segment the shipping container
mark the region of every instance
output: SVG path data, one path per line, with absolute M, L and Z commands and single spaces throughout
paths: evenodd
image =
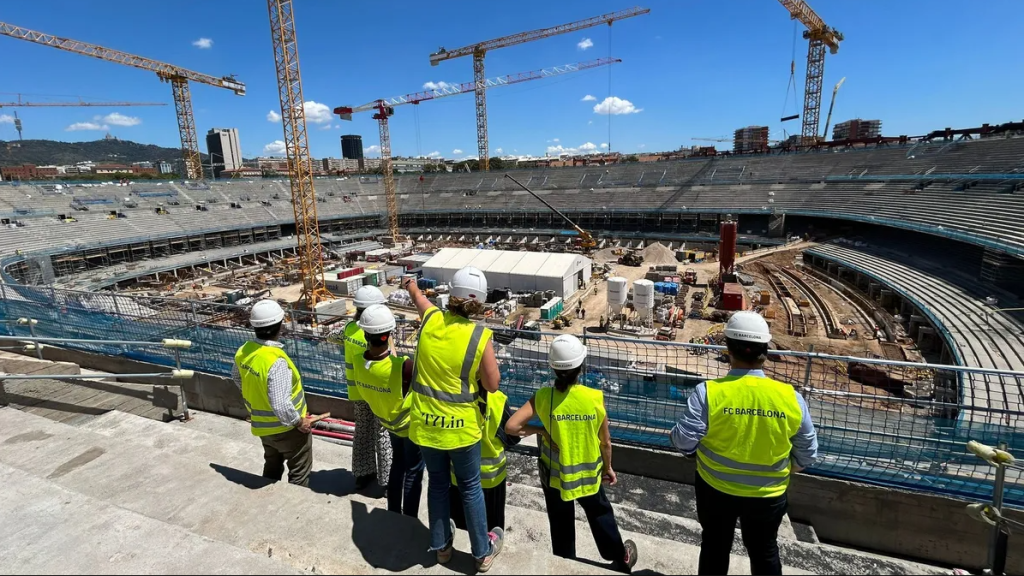
M 354 296 L 357 290 L 363 286 L 363 278 L 360 276 L 353 276 L 355 277 L 340 278 L 332 280 L 328 279 L 325 283 L 328 290 L 333 294 L 343 296 Z
M 540 309 L 542 320 L 553 320 L 563 312 L 564 307 L 564 303 L 561 297 L 555 297 L 544 304 Z
M 354 267 L 352 268 L 348 268 L 342 269 L 337 271 L 337 277 L 339 280 L 359 275 L 364 273 L 364 267 Z
M 726 310 L 744 310 L 744 290 L 738 283 L 726 283 L 723 287 L 720 305 L 719 308 Z
M 378 262 L 387 261 L 391 256 L 391 249 L 385 248 L 373 250 L 366 252 L 366 260 L 369 262 Z

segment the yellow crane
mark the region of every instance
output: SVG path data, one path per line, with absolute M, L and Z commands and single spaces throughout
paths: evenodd
M 79 100 L 78 102 L 34 102 L 22 101 L 20 93 L 16 102 L 0 102 L 0 108 L 9 107 L 120 107 L 143 106 L 167 106 L 163 103 L 123 102 L 87 102 Z M 22 138 L 23 124 L 16 111 L 14 114 L 14 124 L 20 141 Z
M 275 57 L 284 139 L 288 164 L 293 208 L 295 220 L 298 256 L 303 287 L 300 302 L 312 312 L 319 302 L 334 299 L 325 286 L 323 252 L 318 224 L 316 195 L 313 179 L 313 168 L 309 152 L 294 14 L 292 0 L 268 0 L 269 19 Z
M 837 54 L 840 44 L 844 39 L 844 35 L 834 28 L 829 27 L 804 0 L 778 0 L 789 12 L 792 19 L 798 20 L 807 28 L 802 37 L 808 40 L 808 49 L 802 127 L 802 144 L 814 144 L 818 139 L 818 134 L 826 46 L 832 54 Z
M 138 68 L 156 73 L 160 80 L 171 83 L 182 146 L 182 152 L 186 174 L 189 179 L 202 179 L 203 175 L 190 93 L 189 81 L 231 90 L 238 95 L 245 95 L 245 84 L 237 80 L 232 76 L 216 77 L 196 72 L 170 64 L 88 43 L 31 30 L 0 21 L 0 34 L 111 62 Z
M 488 51 L 538 40 L 562 34 L 570 33 L 602 24 L 611 25 L 616 21 L 649 13 L 650 9 L 638 7 L 627 9 L 552 27 L 514 34 L 473 44 L 453 50 L 447 50 L 443 47 L 429 56 L 431 65 L 436 65 L 443 61 L 466 56 L 473 56 L 478 147 L 478 161 L 481 171 L 489 171 L 489 151 L 486 104 L 486 82 L 484 66 L 484 57 Z

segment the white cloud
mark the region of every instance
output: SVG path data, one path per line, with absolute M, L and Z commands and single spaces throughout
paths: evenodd
M 503 149 L 502 148 L 498 148 L 493 152 L 496 154 L 500 155 L 503 153 Z
M 319 128 L 321 130 L 328 130 L 332 129 L 332 125 L 328 123 Z
M 327 105 L 313 101 L 305 101 L 303 106 L 307 122 L 318 124 L 330 123 L 333 119 L 332 111 Z
M 380 146 L 378 145 L 372 145 L 364 148 L 364 153 L 369 154 L 379 154 L 380 150 Z
M 457 149 L 453 149 L 452 154 L 456 155 L 460 155 L 463 154 L 463 150 L 459 149 L 455 148 Z
M 560 140 L 559 138 L 555 138 L 554 137 L 553 142 L 557 143 L 561 141 Z
M 631 102 L 614 96 L 610 96 L 600 103 L 594 106 L 594 113 L 605 115 L 617 115 L 639 113 L 644 109 L 635 107 Z
M 202 37 L 192 43 L 192 45 L 201 49 L 209 49 L 213 47 L 214 41 L 209 38 Z
M 271 110 L 267 113 L 266 118 L 268 122 L 276 123 L 281 121 L 281 116 L 277 111 Z
M 586 102 L 591 101 L 595 101 L 598 99 L 594 96 L 589 94 L 587 94 L 580 100 Z
M 15 119 L 13 116 L 5 114 L 1 114 L 3 115 L 0 115 L 0 124 L 13 124 Z
M 546 152 L 551 155 L 569 155 L 592 154 L 597 152 L 598 146 L 591 142 L 586 142 L 577 147 L 563 147 L 562 145 L 548 146 Z
M 603 149 L 607 149 L 609 145 L 607 144 L 609 143 L 601 143 L 600 146 Z
M 646 146 L 646 144 L 639 144 L 638 147 L 640 149 L 644 149 Z
M 423 84 L 423 90 L 442 90 L 453 85 L 442 81 L 436 82 L 429 81 Z
M 101 131 L 108 130 L 109 126 L 93 122 L 79 122 L 72 124 L 65 129 L 67 131 Z
M 588 125 L 592 125 L 593 124 L 593 120 L 588 120 Z
M 579 50 L 586 50 L 594 46 L 593 42 L 590 38 L 586 37 L 578 43 L 577 46 Z
M 95 115 L 94 120 L 103 122 L 111 125 L 127 127 L 139 125 L 143 122 L 140 118 L 127 116 L 115 112 L 103 117 Z
M 276 140 L 264 146 L 263 151 L 263 155 L 274 156 L 284 156 L 286 153 L 286 146 L 284 140 Z
M 438 151 L 433 151 L 426 155 L 427 158 L 438 158 L 442 156 L 440 152 Z

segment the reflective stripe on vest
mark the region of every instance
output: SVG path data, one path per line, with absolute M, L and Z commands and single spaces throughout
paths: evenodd
M 362 400 L 359 388 L 354 384 L 356 380 L 354 372 L 355 365 L 361 361 L 367 348 L 364 332 L 353 318 L 345 326 L 343 334 L 345 365 L 345 377 L 348 388 L 348 398 L 352 401 L 357 401 Z
M 403 392 L 403 366 L 407 358 L 403 356 L 389 356 L 381 360 L 368 362 L 365 359 L 354 368 L 355 378 L 353 385 L 359 387 L 362 400 L 366 402 L 382 426 L 400 437 L 408 437 L 410 409 L 406 407 Z
M 542 479 L 549 487 L 559 490 L 563 501 L 570 501 L 597 493 L 599 489 L 604 465 L 600 447 L 599 431 L 606 417 L 602 393 L 575 383 L 564 394 L 550 387 L 539 390 L 534 397 L 535 411 L 557 447 L 553 447 L 542 437 L 540 462 Z
M 708 421 L 708 432 L 697 446 L 698 472 L 711 487 L 726 494 L 743 497 L 775 497 L 784 494 L 788 486 L 791 471 L 790 454 L 792 447 L 791 438 L 798 432 L 803 415 L 794 387 L 765 377 L 745 375 L 728 377 L 707 381 Z
M 482 416 L 476 405 L 478 386 L 478 369 L 491 334 L 490 330 L 451 313 L 438 317 L 440 310 L 435 307 L 428 310 L 420 328 L 409 401 L 411 411 L 410 438 L 418 445 L 441 450 L 452 450 L 469 446 L 481 440 Z
M 480 470 L 481 484 L 484 489 L 494 488 L 503 483 L 507 477 L 507 458 L 504 445 L 497 435 L 500 426 L 507 401 L 507 396 L 501 391 L 487 393 L 486 403 L 479 399 L 477 404 L 484 415 L 481 443 L 481 463 Z M 452 471 L 451 480 L 453 486 L 457 485 L 457 479 Z
M 292 431 L 293 426 L 282 423 L 275 414 L 269 399 L 268 382 L 270 368 L 280 359 L 285 360 L 292 375 L 291 403 L 301 417 L 307 416 L 307 406 L 299 372 L 288 356 L 282 349 L 253 342 L 248 342 L 236 351 L 235 362 L 238 367 L 242 382 L 243 401 L 250 415 L 251 431 L 254 436 L 267 436 Z

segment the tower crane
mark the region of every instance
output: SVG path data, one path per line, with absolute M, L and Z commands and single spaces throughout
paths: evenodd
M 297 246 L 303 288 L 299 302 L 313 312 L 319 302 L 334 299 L 325 286 L 323 252 L 319 228 L 312 166 L 308 144 L 293 6 L 292 0 L 268 0 L 269 19 L 276 66 L 283 129 L 296 230 Z
M 519 33 L 477 43 L 453 50 L 447 50 L 443 47 L 430 55 L 430 65 L 436 65 L 443 61 L 471 55 L 473 59 L 479 165 L 483 171 L 489 170 L 489 150 L 486 105 L 486 92 L 484 58 L 488 51 L 529 42 L 585 29 L 603 24 L 611 25 L 616 21 L 649 13 L 650 9 L 638 7 L 626 9 L 552 27 Z
M 399 241 L 397 194 L 393 176 L 388 118 L 393 115 L 395 107 L 407 104 L 415 104 L 474 91 L 481 85 L 486 89 L 557 76 L 621 62 L 621 59 L 609 58 L 601 58 L 590 61 L 513 74 L 485 80 L 481 82 L 466 82 L 392 98 L 375 100 L 364 105 L 353 107 L 342 106 L 334 109 L 334 113 L 344 120 L 351 120 L 354 113 L 369 111 L 374 111 L 373 119 L 378 120 L 380 132 L 381 168 L 383 172 L 389 234 L 394 242 Z
M 245 95 L 245 84 L 236 80 L 233 76 L 216 77 L 196 72 L 162 62 L 101 46 L 39 32 L 20 27 L 0 21 L 0 34 L 115 63 L 131 66 L 156 73 L 160 80 L 171 83 L 182 146 L 182 152 L 186 174 L 189 179 L 202 179 L 203 175 L 190 93 L 189 81 L 191 81 L 231 90 L 237 95 Z
M 814 144 L 818 138 L 818 132 L 826 46 L 833 55 L 837 53 L 844 36 L 841 32 L 826 25 L 822 18 L 815 13 L 805 0 L 778 0 L 788 11 L 792 19 L 798 20 L 807 28 L 802 37 L 808 40 L 807 66 L 802 124 L 802 144 Z
M 121 102 L 86 102 L 82 101 L 74 102 L 29 102 L 21 100 L 21 94 L 18 94 L 18 100 L 13 102 L 0 102 L 0 108 L 9 107 L 118 107 L 143 106 L 167 106 L 163 103 Z M 22 132 L 23 126 L 21 120 L 15 111 L 14 123 L 17 133 L 20 141 L 22 138 Z

